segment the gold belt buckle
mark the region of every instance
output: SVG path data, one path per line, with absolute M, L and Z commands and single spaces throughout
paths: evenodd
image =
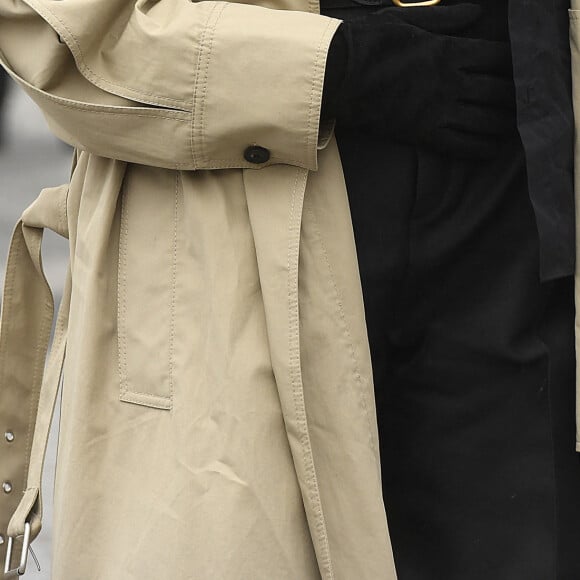
M 425 0 L 417 2 L 404 2 L 401 0 L 392 0 L 393 4 L 400 7 L 408 7 L 433 6 L 439 4 L 442 0 Z

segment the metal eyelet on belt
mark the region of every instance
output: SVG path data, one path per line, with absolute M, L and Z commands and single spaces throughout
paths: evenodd
M 425 0 L 417 2 L 404 2 L 401 0 L 392 0 L 393 4 L 400 7 L 420 7 L 433 6 L 439 4 L 442 0 Z

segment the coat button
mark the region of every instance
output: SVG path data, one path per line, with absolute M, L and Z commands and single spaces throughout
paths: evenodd
M 244 152 L 244 157 L 247 162 L 254 164 L 262 164 L 267 162 L 270 158 L 270 151 L 263 147 L 255 145 L 246 148 Z

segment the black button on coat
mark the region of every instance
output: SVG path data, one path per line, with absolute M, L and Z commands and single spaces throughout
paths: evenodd
M 254 145 L 246 148 L 244 155 L 245 160 L 251 163 L 256 164 L 262 164 L 267 162 L 270 158 L 270 151 L 265 148 L 260 146 Z

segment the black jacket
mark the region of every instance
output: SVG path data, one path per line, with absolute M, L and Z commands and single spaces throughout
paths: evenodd
M 546 279 L 573 274 L 575 258 L 575 231 L 573 175 L 574 140 L 574 120 L 572 108 L 568 9 L 570 0 L 509 0 L 509 20 L 518 111 L 518 126 L 526 154 L 530 196 L 534 207 L 540 239 L 541 276 Z

